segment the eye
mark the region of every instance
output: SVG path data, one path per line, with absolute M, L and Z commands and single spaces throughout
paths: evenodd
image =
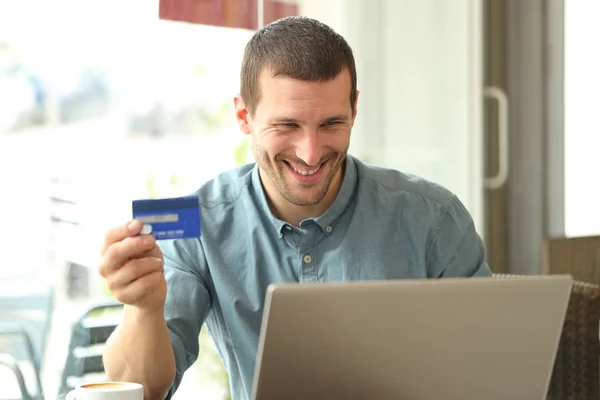
M 286 122 L 279 124 L 284 127 L 295 127 L 298 125 L 294 122 Z
M 335 126 L 340 124 L 340 121 L 332 120 L 324 123 L 323 126 L 330 127 Z

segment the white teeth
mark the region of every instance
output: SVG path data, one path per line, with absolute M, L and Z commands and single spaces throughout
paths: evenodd
M 304 170 L 300 170 L 293 166 L 292 167 L 296 173 L 300 174 L 304 176 L 309 176 L 314 174 L 319 171 L 320 168 L 322 164 L 321 164 L 315 169 L 306 171 Z

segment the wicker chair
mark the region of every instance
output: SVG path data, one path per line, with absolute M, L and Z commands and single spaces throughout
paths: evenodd
M 582 282 L 574 281 L 567 311 L 553 370 L 548 392 L 547 400 L 581 400 L 600 399 L 600 372 L 599 368 L 600 358 L 599 324 L 600 320 L 600 285 Z M 495 278 L 505 278 L 509 279 L 512 275 L 500 274 L 495 274 Z
M 554 399 L 562 398 L 567 399 L 600 399 L 598 368 L 598 347 L 598 303 L 597 285 L 600 285 L 600 236 L 590 236 L 586 237 L 556 237 L 545 240 L 542 247 L 542 270 L 544 274 L 570 274 L 575 281 L 584 282 L 592 284 L 578 290 L 574 290 L 576 298 L 572 299 L 571 309 L 579 310 L 577 314 L 568 314 L 563 339 L 565 348 L 571 348 L 573 353 L 579 352 L 579 355 L 567 353 L 558 355 L 557 364 L 562 361 L 562 372 L 556 374 L 572 374 L 574 378 L 552 388 L 557 395 Z M 569 367 L 568 357 L 578 357 L 582 359 L 576 365 L 574 360 L 569 362 L 574 366 Z M 587 339 L 579 341 L 578 335 Z M 573 326 L 570 332 L 568 326 Z M 572 369 L 569 373 L 567 367 Z
M 558 350 L 548 393 L 548 399 L 557 400 L 587 400 L 600 398 L 600 390 L 599 386 L 600 378 L 599 368 L 600 358 L 599 326 L 600 316 L 600 285 L 575 281 L 573 287 Z

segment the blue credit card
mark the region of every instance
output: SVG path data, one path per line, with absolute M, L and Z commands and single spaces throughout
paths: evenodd
M 157 199 L 152 199 L 134 200 L 132 204 L 133 218 L 139 220 L 143 223 L 143 228 L 141 234 L 151 234 L 158 240 L 190 238 L 197 238 L 201 235 L 200 212 L 199 200 L 198 196 L 189 196 L 185 197 Z

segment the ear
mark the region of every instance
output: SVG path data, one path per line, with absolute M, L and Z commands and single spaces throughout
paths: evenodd
M 240 93 L 235 96 L 234 100 L 235 114 L 238 125 L 241 131 L 245 134 L 250 134 L 251 132 L 250 128 L 249 121 L 250 114 L 246 108 L 244 101 Z
M 356 90 L 356 97 L 354 106 L 353 110 L 353 114 L 352 118 L 353 124 L 357 114 L 357 110 L 359 95 L 360 94 L 359 90 Z

